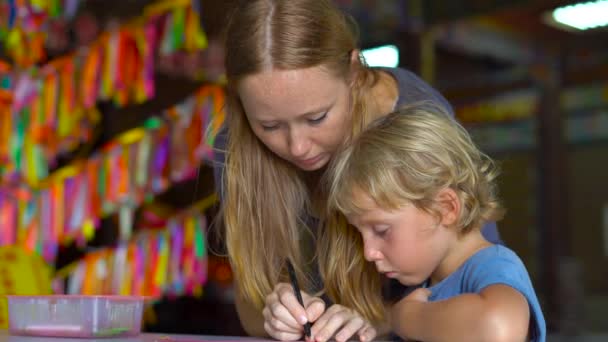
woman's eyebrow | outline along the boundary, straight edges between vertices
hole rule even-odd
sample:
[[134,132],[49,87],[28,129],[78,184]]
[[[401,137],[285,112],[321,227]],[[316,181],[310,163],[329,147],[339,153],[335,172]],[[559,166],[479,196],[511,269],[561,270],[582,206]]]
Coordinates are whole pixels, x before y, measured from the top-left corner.
[[304,113],[297,115],[299,117],[303,117],[321,113],[322,112],[326,111],[327,109],[331,107],[331,105],[326,105],[322,106],[317,109],[308,111]]

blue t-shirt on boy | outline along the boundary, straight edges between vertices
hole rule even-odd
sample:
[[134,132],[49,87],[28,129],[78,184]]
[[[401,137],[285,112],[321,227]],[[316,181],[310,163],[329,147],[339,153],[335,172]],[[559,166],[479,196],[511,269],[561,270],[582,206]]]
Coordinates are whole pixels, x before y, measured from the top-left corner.
[[501,284],[509,286],[520,292],[528,301],[530,312],[530,342],[544,342],[546,338],[546,327],[543,314],[530,278],[525,266],[519,257],[509,248],[499,245],[493,245],[479,251],[472,256],[453,273],[438,283],[428,288],[432,292],[428,301],[437,301],[447,299],[465,293],[478,293],[489,285]]

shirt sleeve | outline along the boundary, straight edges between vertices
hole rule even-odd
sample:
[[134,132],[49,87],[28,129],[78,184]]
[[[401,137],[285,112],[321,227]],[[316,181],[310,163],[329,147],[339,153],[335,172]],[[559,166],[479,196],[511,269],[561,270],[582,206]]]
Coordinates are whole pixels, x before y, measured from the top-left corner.
[[472,264],[467,273],[465,285],[467,292],[479,292],[488,286],[496,284],[505,284],[513,287],[517,289],[527,290],[531,286],[529,278],[525,269],[520,260],[513,258],[501,252],[498,256]]
[[533,286],[527,271],[523,263],[515,253],[507,249],[502,248],[497,254],[497,256],[472,264],[465,277],[464,292],[474,293],[478,293],[488,286],[500,284],[509,286],[521,293],[527,300],[530,308],[532,341],[543,341],[546,331],[544,317]]

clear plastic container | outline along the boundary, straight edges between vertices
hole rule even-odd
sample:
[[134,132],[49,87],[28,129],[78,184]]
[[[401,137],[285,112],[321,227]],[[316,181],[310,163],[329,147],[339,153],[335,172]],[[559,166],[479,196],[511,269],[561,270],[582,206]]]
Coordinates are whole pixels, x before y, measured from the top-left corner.
[[60,337],[80,337],[84,338],[99,337],[113,337],[134,336],[140,334],[144,299],[144,297],[114,296],[51,295],[49,296],[7,296],[9,316],[9,333],[16,335]]

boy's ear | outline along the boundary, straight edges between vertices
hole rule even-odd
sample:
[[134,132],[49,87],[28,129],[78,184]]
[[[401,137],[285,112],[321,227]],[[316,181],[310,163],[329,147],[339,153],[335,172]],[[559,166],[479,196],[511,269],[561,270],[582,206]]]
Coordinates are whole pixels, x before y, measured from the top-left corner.
[[461,213],[461,203],[460,199],[455,191],[451,188],[447,188],[440,191],[436,197],[437,202],[439,205],[441,213],[441,223],[443,226],[450,227],[459,221]]

